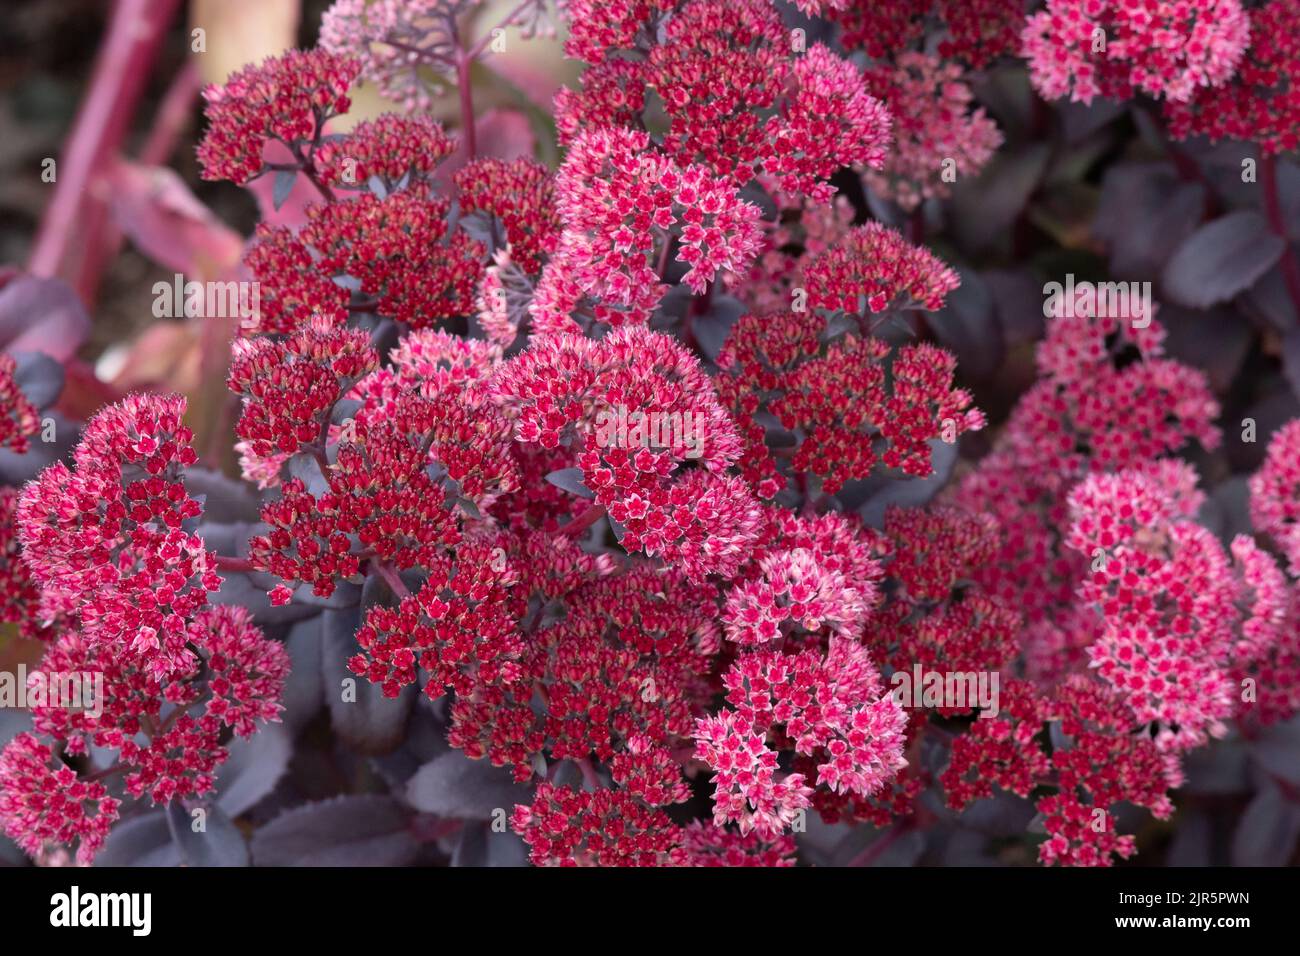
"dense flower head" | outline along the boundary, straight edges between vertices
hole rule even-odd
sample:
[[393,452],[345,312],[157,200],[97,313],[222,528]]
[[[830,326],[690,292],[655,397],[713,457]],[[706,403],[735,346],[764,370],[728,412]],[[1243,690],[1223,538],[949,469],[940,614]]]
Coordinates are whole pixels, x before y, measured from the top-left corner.
[[728,639],[743,645],[765,644],[787,636],[793,628],[815,633],[825,630],[851,637],[858,635],[876,596],[873,581],[851,581],[841,572],[823,567],[811,550],[797,549],[773,553],[761,560],[757,575],[737,585],[729,594],[724,614],[725,632]]
[[189,667],[193,661],[186,630],[187,621],[221,585],[201,538],[186,530],[187,523],[199,516],[201,507],[184,486],[180,469],[196,460],[189,429],[180,424],[185,405],[183,398],[134,395],[100,412],[87,426],[74,455],[74,470],[57,461],[24,489],[17,511],[20,534],[34,579],[42,590],[42,614],[49,618],[59,613],[76,614],[89,641],[114,646],[137,657],[156,677]]
[[734,176],[741,184],[752,176],[755,163],[762,163],[766,145],[761,110],[771,110],[783,94],[790,59],[787,34],[776,8],[766,0],[744,0],[738,3],[724,3],[717,0],[695,0],[684,5],[667,24],[665,39],[650,52],[647,80],[663,101],[671,122],[663,145],[679,162],[702,162],[721,175]]
[[562,88],[555,94],[554,107],[557,137],[561,145],[569,145],[585,128],[627,128],[635,126],[646,105],[650,68],[649,63],[641,59],[608,59],[590,66],[582,73],[582,89]]
[[511,161],[486,158],[476,160],[456,172],[455,179],[462,210],[488,214],[500,221],[509,245],[510,259],[531,276],[540,272],[543,257],[554,252],[557,246],[561,224],[555,205],[553,181],[548,169],[533,160],[522,158]]
[[102,681],[102,697],[95,708],[72,709],[52,701],[32,708],[36,732],[62,741],[68,755],[87,754],[89,746],[116,751],[126,793],[136,798],[147,795],[155,803],[206,794],[214,784],[214,772],[228,756],[222,733],[228,729],[238,736],[251,736],[259,722],[278,720],[281,696],[290,663],[283,645],[265,639],[245,608],[221,606],[198,611],[189,625],[189,635],[198,657],[192,668],[156,680],[128,659],[117,657],[112,650],[87,644],[75,631],[65,632],[43,658],[40,670],[51,675],[93,674]]
[[516,805],[510,824],[529,846],[531,862],[540,866],[651,866],[664,864],[675,845],[677,827],[663,811],[648,807],[630,794],[617,790],[582,791],[542,782],[538,787],[531,805]]
[[1300,3],[1296,0],[1273,0],[1251,11],[1250,45],[1240,61],[1235,79],[1229,83],[1198,88],[1193,97],[1185,101],[1166,101],[1164,110],[1171,136],[1181,139],[1202,134],[1215,141],[1227,138],[1258,143],[1264,155],[1274,155],[1295,150],[1300,144],[1300,91],[1293,79],[1300,64]]
[[603,128],[583,132],[574,142],[555,179],[557,206],[564,228],[560,250],[546,270],[558,270],[583,293],[599,301],[595,317],[610,324],[644,323],[666,289],[654,268],[656,251],[674,235],[677,239],[677,259],[690,267],[682,281],[700,293],[719,271],[740,271],[760,242],[759,208],[738,198],[735,186],[697,165],[681,167],[651,145],[648,134],[635,130]]
[[403,686],[415,683],[417,666],[428,675],[424,691],[433,700],[450,691],[469,695],[477,682],[510,684],[524,674],[518,662],[522,647],[507,590],[517,582],[517,575],[495,541],[488,539],[466,539],[456,549],[456,558],[439,558],[419,592],[403,598],[397,608],[372,607],[356,637],[363,652],[350,659],[350,670],[381,686],[386,697],[396,697]]
[[838,3],[825,3],[825,15],[841,27],[841,43],[847,48],[863,48],[873,59],[882,60],[909,51],[924,40],[928,18],[935,13],[946,29],[939,34],[938,54],[946,59],[958,59],[978,68],[1017,48],[1025,17],[1023,0],[894,0],[885,4],[868,0],[845,0]]
[[376,177],[389,193],[406,180],[428,180],[441,162],[456,151],[456,142],[445,133],[440,124],[424,116],[406,117],[396,114],[386,113],[374,119],[362,121],[344,136],[327,140],[318,148],[313,158],[322,181],[330,185],[362,190]]
[[232,74],[223,85],[209,85],[204,91],[209,128],[197,151],[204,179],[227,179],[242,185],[265,170],[263,152],[268,142],[276,141],[292,148],[318,137],[328,118],[348,111],[351,103],[348,93],[360,70],[360,62],[319,49],[307,51],[292,50]]
[[1140,723],[1157,723],[1157,744],[1163,749],[1185,749],[1227,732],[1223,720],[1233,712],[1233,686],[1226,666],[1233,646],[1234,583],[1229,560],[1217,538],[1179,513],[1187,506],[1148,470],[1091,475],[1072,490],[1069,500],[1073,521],[1067,543],[1092,559],[1091,572],[1081,587],[1081,599],[1097,607],[1106,622],[1105,631],[1088,651],[1100,677],[1117,690]]
[[732,410],[747,442],[741,468],[765,497],[779,490],[779,473],[763,440],[763,430],[754,417],[761,410],[771,412],[785,429],[803,433],[791,460],[793,471],[820,475],[827,493],[835,493],[846,481],[867,477],[878,463],[922,478],[932,472],[930,440],[942,437],[953,440],[961,433],[982,429],[985,419],[966,390],[953,388],[956,359],[944,349],[925,343],[904,346],[893,353],[885,340],[850,332],[823,344],[826,320],[815,312],[786,312],[768,315],[747,314],[734,325],[717,361],[726,374],[719,377],[719,393]]
[[[672,750],[685,746],[704,697],[708,655],[717,652],[716,631],[703,622],[717,603],[712,588],[690,582],[681,573],[665,572],[640,562],[620,574],[607,564],[583,555],[570,542],[563,573],[545,580],[525,573],[517,587],[542,610],[562,599],[567,611],[562,621],[534,630],[520,660],[525,678],[513,684],[478,682],[468,694],[459,694],[451,710],[451,742],[476,758],[485,756],[495,764],[512,766],[517,779],[527,780],[535,773],[535,758],[545,750],[551,760],[606,761],[616,785],[654,806],[681,802],[687,795],[680,765]],[[567,551],[539,537],[518,554],[518,566]],[[532,627],[539,614],[534,610],[523,627]]]
[[[207,794],[214,785],[216,768],[227,758],[228,735],[249,736],[260,722],[277,719],[290,661],[283,645],[265,639],[246,608],[208,605],[208,594],[222,585],[203,540],[187,530],[201,516],[201,505],[186,491],[183,468],[195,462],[181,396],[132,396],[103,410],[87,424],[68,464],[56,462],[23,489],[15,517],[40,598],[39,617],[49,623],[48,644],[26,687],[34,732],[18,736],[0,755],[0,826],[34,856],[77,841],[79,863],[88,864],[100,848],[118,812],[117,793],[158,803]],[[118,752],[109,765],[84,780],[68,758],[90,758],[92,749]],[[100,782],[120,775],[120,791]]]
[[778,775],[778,753],[765,744],[770,730],[779,724],[797,753],[814,757],[818,784],[835,793],[851,792],[864,797],[874,794],[904,767],[903,740],[908,718],[896,699],[883,691],[883,683],[865,648],[853,638],[831,637],[825,654],[813,648],[795,654],[758,650],[740,655],[723,679],[730,708],[696,723],[697,756],[715,771],[714,823],[738,823],[742,834],[752,830],[770,839],[787,829],[799,811],[810,807],[812,790],[801,773]]
[[378,360],[365,331],[333,327],[316,319],[305,328],[281,342],[265,337],[235,340],[228,384],[231,390],[244,397],[242,413],[235,432],[249,447],[251,454],[264,458],[274,454],[292,454],[320,438],[329,412],[354,381],[373,370]]
[[976,176],[1002,142],[1001,133],[982,107],[972,109],[973,94],[963,79],[962,69],[955,63],[919,53],[903,53],[897,58],[896,65],[867,71],[869,90],[883,101],[894,118],[895,143],[880,171],[868,170],[863,178],[874,191],[897,202],[904,210],[911,211],[927,198],[949,196],[947,174],[960,179]]
[[6,353],[0,353],[0,404],[5,409],[0,419],[0,449],[7,448],[17,453],[25,453],[29,446],[28,437],[40,428],[40,420],[38,411],[21,391],[14,379],[16,364],[14,358]]
[[314,494],[300,477],[284,482],[281,498],[263,505],[262,520],[269,526],[268,533],[250,538],[250,559],[258,569],[267,571],[284,580],[311,583],[315,594],[326,597],[333,593],[337,579],[351,579],[359,575],[361,559],[372,556],[402,568],[433,566],[445,548],[458,542],[461,534],[448,491],[427,472],[428,439],[438,409],[434,403],[414,395],[400,406],[395,417],[373,425],[356,421],[353,437],[339,444],[336,460],[326,469],[324,490]]
[[16,515],[19,493],[14,488],[0,487],[0,623],[16,624],[20,634],[35,637],[45,635],[37,619],[37,610],[40,594],[32,575],[22,558]]
[[369,191],[347,201],[312,206],[298,239],[317,253],[314,266],[321,275],[332,278],[349,277],[359,283],[361,295],[371,298],[373,311],[415,328],[431,326],[445,319],[472,313],[474,292],[483,270],[481,245],[460,228],[448,234],[449,200],[431,195],[427,185],[419,183],[381,199]]
[[801,274],[801,285],[806,289],[809,308],[844,312],[853,315],[882,312],[888,308],[919,307],[932,311],[941,308],[947,295],[961,285],[957,274],[926,248],[911,244],[896,231],[878,222],[872,222],[855,229],[842,241],[811,260]]
[[960,809],[979,799],[991,796],[995,787],[1027,797],[1038,781],[1050,773],[1050,762],[1037,740],[1044,730],[1045,704],[1028,681],[1011,678],[1001,682],[999,715],[991,719],[974,721],[968,731],[954,740],[948,765],[940,777],[949,807]]
[[241,334],[281,334],[293,332],[316,319],[338,325],[344,324],[348,316],[349,292],[345,287],[319,271],[311,251],[291,229],[262,222],[257,228],[245,258],[245,264],[259,285],[259,302],[256,322],[241,323]]
[[[597,341],[574,335],[548,336],[500,368],[493,390],[517,415],[517,439],[553,449],[563,443],[575,449],[584,485],[617,524],[624,549],[662,556],[670,564],[681,562],[695,575],[734,573],[748,553],[762,522],[756,502],[743,481],[720,474],[739,456],[740,441],[697,358],[674,339],[639,328],[619,329]],[[676,474],[682,465],[694,462],[702,466]]]
[[[584,14],[585,7],[570,9],[574,25],[567,48],[570,54],[593,63],[578,91],[563,90],[556,99],[557,123],[562,139],[571,143],[593,127],[645,128],[646,89],[655,92],[669,123],[660,144],[669,158],[686,170],[700,164],[711,176],[743,186],[756,176],[774,196],[806,196],[816,203],[828,202],[834,191],[826,180],[841,167],[880,167],[890,138],[890,113],[867,91],[858,68],[818,42],[804,50],[782,23],[778,10],[767,0],[726,3],[715,0],[687,0],[683,3],[630,5]],[[626,50],[634,59],[608,55]]]
[[565,55],[592,64],[600,64],[609,52],[633,47],[643,29],[658,22],[679,5],[677,0],[620,0],[614,3],[607,3],[602,0],[569,0],[567,7],[570,29],[565,45]]
[[1252,523],[1258,532],[1271,536],[1289,562],[1292,576],[1300,577],[1300,420],[1290,422],[1277,432],[1270,441],[1264,463],[1250,481],[1250,510]]
[[1214,423],[1220,410],[1204,372],[1163,356],[1163,326],[1148,316],[1138,323],[1117,311],[1079,303],[1075,309],[1059,309],[1048,320],[1046,336],[1036,352],[1041,378],[1021,398],[992,452],[952,490],[952,501],[965,509],[992,513],[1004,531],[999,555],[976,572],[976,579],[992,593],[1022,609],[1031,625],[1058,613],[1068,613],[1087,556],[1063,546],[1069,523],[1066,497],[1073,486],[1090,473],[1142,467],[1175,452],[1194,439],[1210,450],[1218,446],[1220,434]]
[[1022,34],[1022,52],[1029,62],[1031,81],[1044,98],[1056,99],[1069,94],[1072,100],[1088,103],[1096,96],[1124,99],[1139,91],[1174,102],[1187,102],[1201,88],[1223,86],[1234,74],[1252,35],[1251,19],[1238,0],[1158,0],[1154,2],[1121,2],[1117,0],[1049,0],[1045,9],[1029,17]]
[[1232,683],[1238,687],[1237,718],[1249,726],[1266,726],[1290,719],[1300,710],[1300,596],[1289,583],[1273,556],[1265,551],[1250,536],[1240,535],[1231,542],[1230,548],[1236,566],[1238,583],[1237,604],[1242,614],[1230,660]]
[[828,203],[835,192],[825,180],[840,168],[850,166],[877,168],[883,164],[891,139],[891,116],[883,103],[867,91],[861,73],[854,64],[833,54],[828,47],[817,43],[795,60],[792,68],[795,90],[790,96],[779,119],[769,121],[771,144],[762,164],[762,178],[775,194],[806,195],[813,203]]
[[104,783],[81,781],[73,769],[60,761],[53,747],[31,733],[17,735],[0,753],[0,822],[6,834],[31,856],[38,856],[51,844],[70,846],[77,842],[77,862],[87,866],[103,845],[118,814],[120,801],[110,796]]

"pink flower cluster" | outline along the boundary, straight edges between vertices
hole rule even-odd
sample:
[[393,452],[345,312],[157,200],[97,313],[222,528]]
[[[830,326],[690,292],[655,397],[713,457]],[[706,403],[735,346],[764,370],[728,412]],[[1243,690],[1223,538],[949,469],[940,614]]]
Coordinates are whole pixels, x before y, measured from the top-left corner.
[[982,107],[971,109],[973,95],[958,64],[920,53],[900,53],[893,67],[880,67],[868,72],[869,88],[887,107],[895,120],[895,144],[881,170],[868,170],[863,178],[872,189],[910,211],[927,198],[949,196],[948,183],[977,175],[1003,141],[1001,133]]
[[[123,795],[160,802],[203,795],[213,788],[215,771],[226,758],[225,733],[250,736],[260,721],[276,719],[289,661],[283,646],[265,639],[244,608],[208,606],[207,595],[222,584],[201,539],[184,529],[202,510],[183,485],[183,466],[194,463],[181,397],[132,397],[99,413],[87,426],[73,457],[74,470],[56,462],[24,489],[15,516],[33,578],[40,591],[40,616],[56,624],[41,665],[42,673],[95,675],[100,701],[83,700],[79,709],[49,700],[33,702],[34,733],[17,736],[0,755],[0,825],[28,852],[36,856],[52,844],[78,843],[78,861],[89,864],[101,846],[122,802],[99,780],[121,774]],[[117,754],[94,778],[84,780],[66,759],[87,756],[91,745]]]
[[39,429],[40,422],[37,410],[25,396],[14,380],[16,363],[12,356],[0,352],[0,400],[6,412],[0,418],[0,448],[8,448],[20,454],[25,453],[29,448],[28,437]]
[[359,62],[321,50],[293,51],[235,73],[223,85],[211,85],[204,90],[209,124],[208,132],[198,149],[198,159],[205,179],[228,179],[242,185],[264,172],[264,154],[268,143],[277,143],[296,153],[318,140],[328,119],[348,111],[351,103],[348,93],[360,70]]
[[1031,81],[1045,99],[1057,99],[1068,94],[1072,100],[1088,103],[1096,96],[1123,99],[1140,92],[1176,103],[1187,103],[1200,89],[1220,87],[1233,77],[1251,36],[1251,19],[1238,0],[1158,0],[1154,2],[1123,2],[1119,0],[1049,0],[1045,9],[1028,18],[1022,34],[1022,53],[1029,62]]

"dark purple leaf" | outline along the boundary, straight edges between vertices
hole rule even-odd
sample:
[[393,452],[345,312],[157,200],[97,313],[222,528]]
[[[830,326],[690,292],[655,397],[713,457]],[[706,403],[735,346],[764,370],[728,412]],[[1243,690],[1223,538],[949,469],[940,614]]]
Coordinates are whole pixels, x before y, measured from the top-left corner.
[[516,803],[527,803],[530,799],[529,789],[515,783],[508,769],[494,767],[486,760],[472,760],[460,751],[451,751],[439,756],[418,770],[408,783],[406,791],[407,800],[416,809],[442,817],[484,820],[492,818],[494,810],[503,809],[508,816]]
[[1229,299],[1248,288],[1280,258],[1285,245],[1279,237],[1271,233],[1264,218],[1253,210],[1239,210],[1202,226],[1180,244],[1164,268],[1160,282],[1164,298],[1173,303],[1194,308],[1206,308]]
[[1149,280],[1159,273],[1180,243],[1194,232],[1203,215],[1205,193],[1202,184],[1182,182],[1167,164],[1160,163],[1123,164],[1110,168],[1103,180],[1100,201],[1092,232],[1110,246],[1109,272],[1118,279]]
[[255,866],[342,866],[365,867],[408,865],[418,856],[420,848],[409,829],[411,813],[390,797],[375,795],[350,795],[305,805],[288,811],[257,830],[252,837],[252,855]]
[[1287,800],[1278,787],[1269,784],[1258,792],[1242,814],[1233,837],[1231,852],[1232,864],[1236,866],[1282,866],[1289,862],[1300,834],[1300,805]]
[[71,287],[61,280],[19,275],[0,288],[0,347],[11,354],[26,352],[42,352],[61,362],[65,362],[73,356],[89,334],[90,320],[82,304]]
[[405,687],[396,699],[385,698],[380,686],[352,673],[347,666],[348,660],[361,651],[354,635],[362,622],[360,607],[342,610],[329,610],[322,612],[323,639],[321,653],[322,683],[334,730],[351,747],[365,754],[380,754],[390,752],[400,744],[415,694],[414,686]]
[[[182,861],[187,866],[200,867],[244,867],[250,864],[249,850],[243,835],[218,806],[186,808],[177,799],[167,806],[167,819],[173,840],[179,849]],[[202,830],[195,832],[196,814],[202,809]]]
[[56,402],[63,388],[64,382],[64,372],[61,363],[42,352],[26,352],[15,355],[16,365],[14,376],[15,382],[25,397],[39,410],[44,410]]
[[925,317],[941,344],[954,352],[958,360],[958,375],[964,381],[987,379],[998,369],[1006,352],[1000,326],[995,317],[992,294],[978,273],[970,269],[958,267],[962,285],[948,296],[944,308]]
[[581,497],[594,500],[595,495],[582,482],[582,470],[576,467],[553,471],[546,475],[546,480],[560,489]]

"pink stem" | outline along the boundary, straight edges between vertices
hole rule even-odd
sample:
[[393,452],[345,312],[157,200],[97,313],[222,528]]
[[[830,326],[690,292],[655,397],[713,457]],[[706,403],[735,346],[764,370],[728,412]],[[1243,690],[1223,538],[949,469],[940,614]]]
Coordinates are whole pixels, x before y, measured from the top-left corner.
[[[503,29],[513,24],[516,18],[528,8],[536,4],[539,0],[524,0],[501,20],[497,24],[493,29]],[[490,28],[468,53],[468,57],[472,60],[478,57],[486,48],[492,39],[492,31]]]
[[470,72],[474,55],[462,52],[457,56],[456,65],[461,118],[462,139],[467,160],[472,160],[477,154],[476,128]]
[[561,535],[575,537],[589,528],[606,513],[605,506],[598,504],[592,504],[584,513],[559,530]]
[[864,867],[869,866],[881,857],[887,849],[895,843],[900,837],[911,829],[907,824],[896,825],[889,831],[874,841],[847,863],[846,867]]
[[394,568],[385,562],[372,562],[371,567],[388,585],[395,595],[403,599],[411,596],[411,593]]
[[167,162],[175,150],[178,142],[192,118],[193,105],[202,88],[201,77],[193,60],[188,60],[175,75],[159,106],[147,138],[139,154],[140,162],[145,165],[160,165]]
[[248,560],[229,556],[217,555],[215,558],[215,565],[218,570],[223,570],[233,572],[256,572],[258,569]]
[[90,195],[94,178],[123,139],[165,31],[180,0],[116,0],[106,40],[102,46],[88,87],[89,93],[79,111],[59,164],[57,186],[52,200],[46,211],[28,262],[28,270],[37,276],[57,276],[64,270],[70,246],[85,242],[82,209]]

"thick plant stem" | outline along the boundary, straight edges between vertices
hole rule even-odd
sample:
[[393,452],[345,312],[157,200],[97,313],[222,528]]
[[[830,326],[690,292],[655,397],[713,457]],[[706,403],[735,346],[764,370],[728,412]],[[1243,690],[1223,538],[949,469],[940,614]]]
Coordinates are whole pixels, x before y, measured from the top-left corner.
[[215,556],[214,565],[219,570],[231,572],[241,572],[245,573],[257,571],[251,561],[230,556],[218,555]]
[[477,153],[476,128],[470,72],[473,61],[473,55],[463,52],[457,56],[456,66],[458,91],[460,105],[462,140],[467,161],[474,159]]
[[371,567],[399,599],[410,597],[411,593],[394,567],[385,562],[372,562]]
[[92,200],[93,180],[104,167],[104,160],[119,150],[166,29],[179,5],[178,0],[118,0],[113,10],[106,40],[100,51],[88,89],[57,168],[57,184],[52,201],[47,208],[28,262],[28,270],[38,276],[72,275],[66,260],[72,247],[86,241],[82,227],[86,204]]
[[605,515],[606,511],[604,505],[592,504],[584,513],[566,525],[560,530],[560,534],[571,537],[576,537],[593,525],[598,520]]

